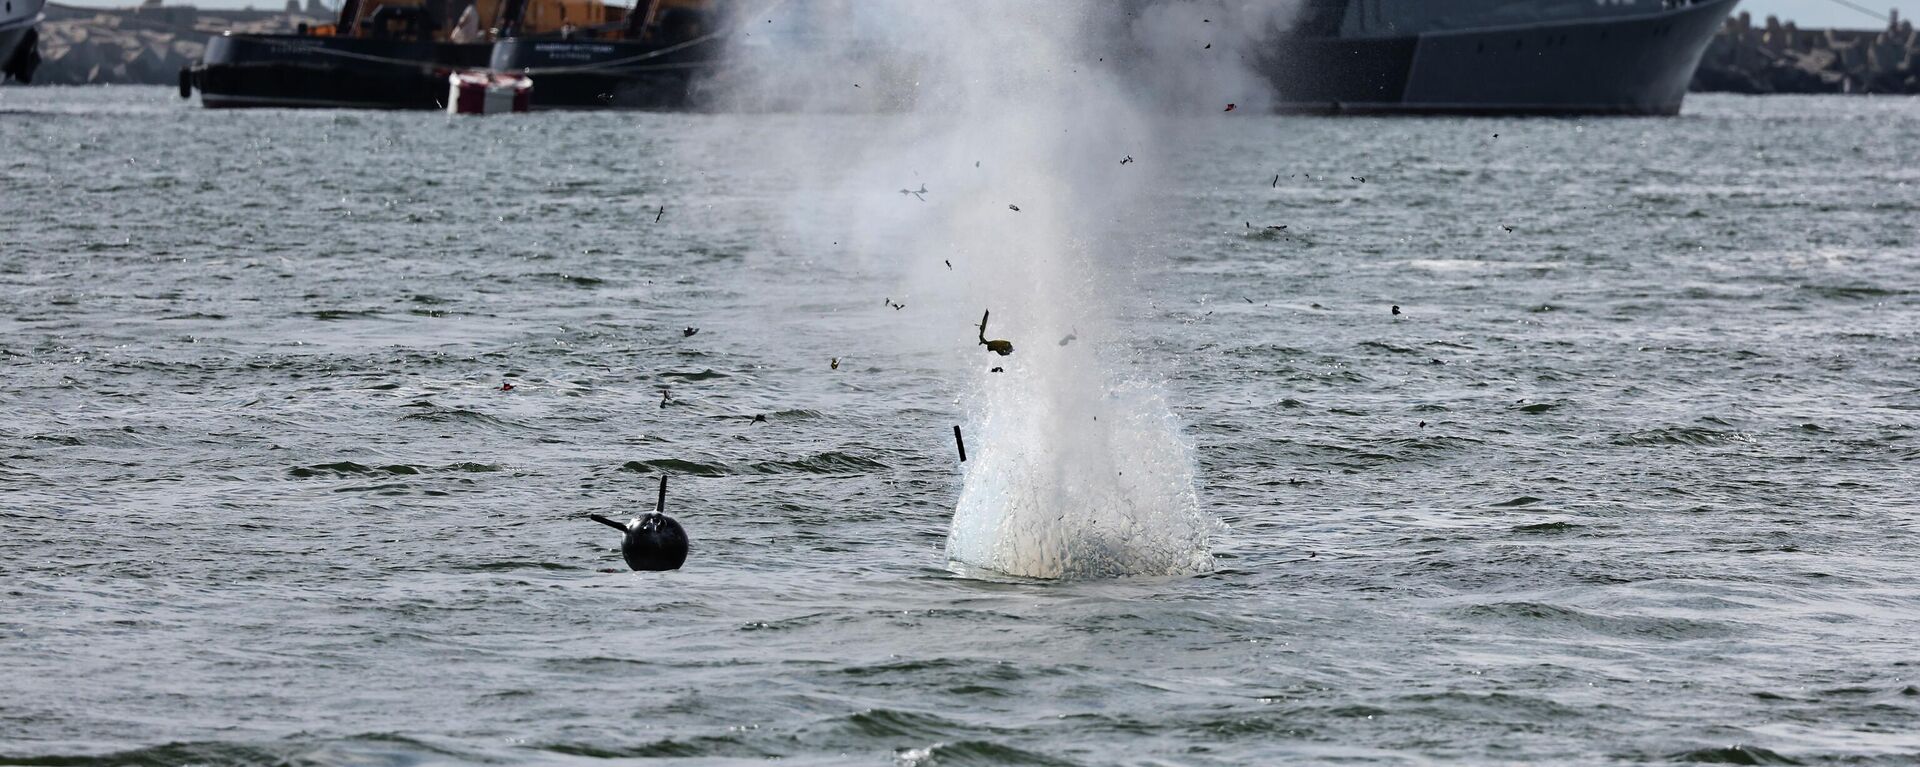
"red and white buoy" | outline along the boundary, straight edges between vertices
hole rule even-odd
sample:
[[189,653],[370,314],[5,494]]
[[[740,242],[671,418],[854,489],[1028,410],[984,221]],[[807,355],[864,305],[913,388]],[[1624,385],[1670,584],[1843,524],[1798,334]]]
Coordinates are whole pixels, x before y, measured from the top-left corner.
[[447,100],[448,114],[489,114],[509,112],[529,112],[533,82],[527,76],[468,71],[450,73],[449,78],[449,92]]

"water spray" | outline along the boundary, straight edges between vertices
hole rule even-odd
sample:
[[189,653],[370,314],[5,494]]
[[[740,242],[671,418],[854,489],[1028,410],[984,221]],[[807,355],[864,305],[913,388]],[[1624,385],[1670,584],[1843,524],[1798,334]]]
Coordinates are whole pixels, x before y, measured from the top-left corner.
[[[910,90],[903,98],[885,97],[886,116],[852,124],[863,133],[786,134],[768,162],[804,162],[803,180],[789,222],[806,240],[831,241],[878,272],[896,274],[924,317],[954,317],[984,304],[1004,312],[989,337],[991,311],[984,311],[971,342],[950,326],[904,324],[901,345],[947,358],[974,455],[956,426],[955,444],[963,469],[946,551],[954,570],[1057,579],[1187,575],[1212,570],[1210,537],[1218,525],[1197,500],[1193,454],[1158,377],[1123,343],[1071,343],[1078,338],[1125,339],[1131,276],[1142,271],[1144,251],[1126,229],[1150,224],[1154,175],[1167,165],[1132,162],[1142,147],[1176,144],[1192,120],[1219,120],[1226,102],[1257,111],[1268,101],[1233,76],[1244,51],[1224,42],[1243,31],[1221,2],[979,0],[968,3],[876,0],[835,5],[832,19],[791,15],[754,26],[777,30],[827,27],[863,38],[841,50],[818,51],[810,60],[830,65],[753,66],[742,77],[748,94],[775,94],[825,112],[856,109],[877,99],[875,85]],[[1003,358],[1015,352],[1011,338],[1060,340],[1054,345],[1023,343],[1019,365],[983,370],[961,350],[976,346]],[[808,200],[832,200],[837,216],[805,215]],[[898,181],[905,170],[925,179],[924,187],[904,190]],[[1186,43],[1195,34],[1220,35],[1211,49]]]

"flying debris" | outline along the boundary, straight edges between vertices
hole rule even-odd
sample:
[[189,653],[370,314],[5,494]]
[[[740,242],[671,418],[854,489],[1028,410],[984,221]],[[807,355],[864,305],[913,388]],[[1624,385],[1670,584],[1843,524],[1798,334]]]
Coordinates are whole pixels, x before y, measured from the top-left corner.
[[670,389],[662,388],[662,398],[659,407],[665,409],[672,401],[670,398]]
[[1279,174],[1275,174],[1271,187],[1277,188],[1277,183],[1280,178]]
[[943,262],[950,271],[953,268],[950,260],[943,260]]
[[840,365],[839,358],[835,357],[830,359],[830,370],[837,370]]
[[1226,112],[1234,112],[1237,108],[1237,103],[1229,103],[1223,111]]
[[661,205],[656,215],[656,219],[655,223],[660,223],[661,218],[664,214],[664,205]]
[[682,330],[684,337],[691,337],[697,333],[700,329],[690,326]]
[[769,421],[764,414],[757,414],[752,417],[751,423],[766,423]]
[[1397,305],[1393,305],[1391,308],[1391,314],[1394,316],[1398,316],[1402,314],[1400,307]]
[[1008,208],[1012,211],[1017,212],[1021,210],[1018,206],[1013,204],[1009,204]]
[[1366,179],[1363,177],[1350,177],[1350,179],[1354,180],[1361,183],[1365,183]]
[[503,382],[499,390],[505,392],[513,391],[515,388],[511,382]]
[[1003,373],[1005,368],[997,366],[992,368],[991,368],[990,372],[997,373]]
[[909,195],[913,196],[925,203],[925,194],[929,192],[923,182],[917,190],[913,189],[902,189],[898,192],[904,196]]
[[1500,227],[1505,231],[1510,233],[1514,231],[1514,227],[1503,225]]
[[1129,164],[1134,162],[1134,158],[1130,155],[1127,155],[1121,160],[1119,164],[1124,165]]
[[1289,227],[1286,225],[1268,225],[1264,229],[1275,231],[1284,231]]
[[991,310],[983,312],[983,317],[979,327],[979,343],[984,346],[991,352],[1004,356],[1010,355],[1013,351],[1013,346],[1009,341],[1001,339],[988,340],[985,335],[985,330]]
[[1058,345],[1064,347],[1069,345],[1073,341],[1077,340],[1077,329],[1074,330],[1062,338],[1058,343]]

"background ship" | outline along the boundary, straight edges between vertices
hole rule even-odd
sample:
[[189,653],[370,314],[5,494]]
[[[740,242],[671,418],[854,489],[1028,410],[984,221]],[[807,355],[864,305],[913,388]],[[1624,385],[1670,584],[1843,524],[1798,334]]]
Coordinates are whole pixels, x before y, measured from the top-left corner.
[[13,79],[25,83],[30,82],[39,62],[37,47],[38,35],[36,27],[43,15],[44,0],[0,0],[0,80]]
[[[333,106],[437,108],[443,104],[449,71],[484,68],[532,76],[534,108],[783,108],[779,98],[745,98],[711,77],[728,77],[727,69],[800,70],[812,33],[789,36],[803,44],[770,47],[723,43],[740,8],[711,0],[642,0],[632,9],[578,0],[346,0],[338,22],[293,35],[225,35],[210,42],[203,64],[182,77],[182,94],[198,86],[207,106]],[[1272,87],[1276,111],[1313,113],[1578,114],[1676,115],[1706,47],[1738,0],[1303,0],[1249,52],[1250,63]],[[781,11],[801,27],[840,28],[847,6],[797,0]],[[471,7],[481,26],[463,38],[452,19]],[[838,63],[867,67],[890,58],[867,51]],[[755,24],[756,44],[780,39],[777,29]],[[1136,1],[1113,5],[1116,20],[1137,5]],[[718,68],[721,55],[753,56]],[[737,103],[711,103],[722,92]]]
[[711,0],[640,0],[631,10],[615,8],[609,22],[560,30],[520,29],[494,43],[489,64],[495,72],[530,75],[535,82],[531,103],[535,109],[677,109],[693,104],[695,83],[712,66],[721,50],[722,19]]
[[[1296,6],[1273,0],[1271,7],[1249,15],[1270,20],[1272,27],[1248,53],[1253,69],[1271,85],[1275,111],[1293,113],[1416,114],[1669,115],[1678,113],[1694,70],[1736,0],[1305,0]],[[709,76],[747,82],[783,82],[782,71],[813,71],[802,64],[824,39],[853,82],[912,82],[912,76],[890,76],[882,61],[910,73],[910,52],[860,50],[832,40],[836,32],[861,26],[850,22],[849,12],[869,10],[844,2],[797,0],[782,4],[770,27],[754,23],[752,39],[727,43],[728,67],[713,66],[723,50],[719,44],[680,48],[735,20],[695,0],[666,0],[686,13],[683,35],[635,24],[586,40],[562,42],[524,35],[496,46],[493,67],[533,75],[535,106],[598,107],[823,108],[781,101],[781,93],[739,94],[739,83],[710,83]],[[1149,2],[1132,0],[1111,5],[1114,22],[1129,23]],[[772,77],[738,77],[740,69],[772,73]],[[910,100],[910,95],[880,100],[894,106]],[[653,99],[623,95],[626,87]],[[686,95],[685,99],[660,100],[661,94]],[[735,103],[707,103],[718,95]],[[889,40],[867,42],[887,49]],[[1133,72],[1148,81],[1153,72]]]
[[588,0],[344,0],[335,24],[302,29],[294,34],[226,34],[211,38],[201,63],[181,73],[180,92],[185,98],[197,87],[207,107],[329,107],[423,109],[445,108],[451,72],[485,70],[492,55],[494,35],[559,33],[620,23],[623,9]]
[[1288,34],[1271,48],[1259,66],[1275,85],[1280,111],[1325,113],[1580,114],[1669,115],[1678,113],[1690,79],[1714,33],[1736,4],[1731,0],[1308,0]]

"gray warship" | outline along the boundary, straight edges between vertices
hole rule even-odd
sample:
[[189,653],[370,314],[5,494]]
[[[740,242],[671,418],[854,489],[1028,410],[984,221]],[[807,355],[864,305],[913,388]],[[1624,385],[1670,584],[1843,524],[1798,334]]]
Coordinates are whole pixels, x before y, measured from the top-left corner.
[[1296,113],[1409,114],[1672,115],[1678,113],[1691,78],[1713,36],[1738,0],[1306,0],[1290,30],[1263,54],[1258,65],[1275,86],[1279,111]]

